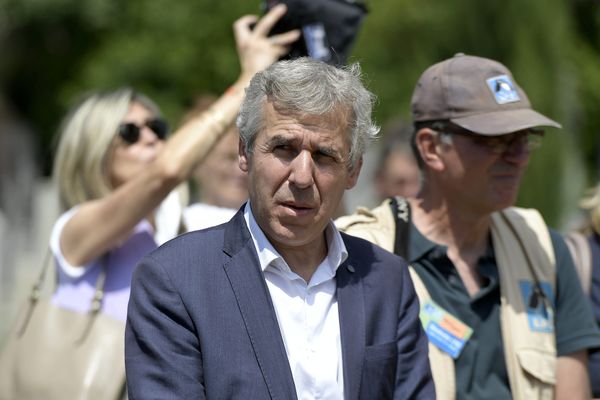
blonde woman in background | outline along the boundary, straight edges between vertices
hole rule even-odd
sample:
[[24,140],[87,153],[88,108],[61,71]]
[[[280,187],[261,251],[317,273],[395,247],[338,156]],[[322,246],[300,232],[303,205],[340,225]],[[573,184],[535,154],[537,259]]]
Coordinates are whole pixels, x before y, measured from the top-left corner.
[[235,118],[243,98],[244,90],[253,75],[269,65],[288,51],[287,46],[299,37],[297,30],[267,38],[269,31],[286,10],[284,5],[275,8],[259,20],[254,16],[245,16],[235,22],[234,31],[241,68],[239,79],[209,109],[186,123],[174,134],[167,138],[167,127],[157,106],[148,98],[130,89],[123,89],[108,93],[99,93],[89,96],[72,111],[63,124],[54,170],[64,214],[58,219],[51,234],[50,245],[58,267],[58,286],[53,300],[61,306],[83,312],[89,308],[96,280],[103,266],[107,272],[102,312],[120,320],[125,320],[132,272],[139,259],[165,241],[175,236],[180,229],[180,204],[173,190],[188,178],[199,162],[205,158],[212,145],[224,134]]

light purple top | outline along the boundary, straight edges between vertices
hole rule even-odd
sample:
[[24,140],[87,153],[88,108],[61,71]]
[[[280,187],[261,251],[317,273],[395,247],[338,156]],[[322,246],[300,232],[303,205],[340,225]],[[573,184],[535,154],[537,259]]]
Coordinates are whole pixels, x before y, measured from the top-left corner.
[[[166,202],[161,206],[163,215],[170,214],[170,218],[157,218],[158,232],[162,231],[161,235],[155,234],[153,228],[146,219],[136,225],[131,234],[125,241],[111,250],[105,259],[107,263],[107,272],[102,309],[103,313],[125,322],[133,270],[142,257],[146,255],[157,247],[157,236],[159,243],[176,236],[179,223],[180,209],[170,200],[170,211],[164,212]],[[84,266],[72,266],[65,259],[60,248],[60,236],[65,225],[78,210],[77,206],[62,215],[54,225],[50,239],[50,248],[53,253],[56,263],[58,272],[58,280],[57,289],[53,296],[53,301],[62,307],[76,311],[85,312],[89,310],[95,289],[96,282],[101,268],[102,257],[93,261]]]

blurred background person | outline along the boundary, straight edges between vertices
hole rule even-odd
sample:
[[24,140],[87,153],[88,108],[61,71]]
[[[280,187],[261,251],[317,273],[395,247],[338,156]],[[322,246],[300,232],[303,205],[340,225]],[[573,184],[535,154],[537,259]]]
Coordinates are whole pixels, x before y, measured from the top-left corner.
[[[600,329],[600,182],[594,188],[590,189],[580,203],[581,208],[587,213],[587,220],[582,228],[578,231],[569,233],[566,237],[566,241],[572,254],[584,291],[588,296],[596,323]],[[600,349],[596,349],[589,352],[588,365],[593,397],[600,398]]]
[[[239,135],[236,127],[233,123],[228,127],[226,132],[210,150],[206,157],[193,172],[191,183],[191,204],[185,208],[183,216],[185,225],[188,230],[197,230],[220,224],[228,221],[248,198],[247,179],[247,174],[238,167],[238,151]],[[208,109],[217,98],[212,95],[205,95],[198,98],[194,107],[184,118],[184,122]]]
[[375,188],[380,201],[393,196],[414,197],[418,191],[420,182],[420,172],[410,146],[410,139],[412,132],[412,126],[401,120],[395,119],[385,125],[382,132],[383,140],[379,143],[380,155],[374,181]]
[[180,222],[181,204],[174,189],[189,177],[217,140],[226,133],[236,116],[243,97],[244,89],[253,75],[272,63],[288,50],[285,46],[297,38],[297,31],[267,38],[267,34],[276,21],[285,13],[285,7],[277,7],[258,22],[255,16],[245,16],[236,21],[234,29],[241,65],[241,73],[235,84],[205,112],[190,120],[167,140],[168,128],[157,106],[147,97],[130,89],[121,89],[113,92],[92,94],[83,100],[65,120],[54,167],[63,213],[53,228],[50,244],[59,268],[58,287],[53,299],[62,306],[81,311],[88,309],[100,269],[105,265],[107,273],[103,311],[120,320],[125,320],[132,271],[141,257],[185,229]]
[[299,36],[296,30],[267,38],[269,31],[286,10],[285,5],[274,9],[259,20],[256,16],[244,16],[237,20],[233,27],[241,68],[239,78],[208,110],[191,119],[171,136],[157,104],[144,95],[127,88],[87,95],[67,116],[63,123],[53,171],[58,189],[62,214],[54,225],[50,237],[50,248],[57,266],[57,287],[52,298],[56,305],[79,312],[86,312],[90,308],[100,274],[106,273],[101,313],[120,321],[125,321],[133,271],[140,258],[186,229],[181,222],[182,201],[176,188],[189,178],[217,140],[225,134],[237,115],[247,85],[254,74],[268,66],[286,53],[288,45]]

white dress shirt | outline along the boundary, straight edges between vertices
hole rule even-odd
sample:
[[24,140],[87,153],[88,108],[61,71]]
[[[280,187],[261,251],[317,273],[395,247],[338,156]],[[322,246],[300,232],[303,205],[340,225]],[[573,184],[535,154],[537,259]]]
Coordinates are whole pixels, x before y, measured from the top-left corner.
[[248,201],[245,207],[244,216],[250,231],[273,303],[294,381],[298,400],[320,399],[343,400],[343,369],[335,275],[337,269],[345,260],[348,254],[340,234],[331,221],[326,227],[326,236],[328,251],[327,256],[319,265],[308,283],[301,277],[292,271],[283,258],[270,243],[255,220]]

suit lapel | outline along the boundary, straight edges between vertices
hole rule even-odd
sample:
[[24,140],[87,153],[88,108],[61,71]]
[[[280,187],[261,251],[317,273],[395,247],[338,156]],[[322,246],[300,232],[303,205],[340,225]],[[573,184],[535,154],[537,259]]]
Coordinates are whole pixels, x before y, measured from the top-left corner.
[[350,257],[338,269],[336,275],[338,305],[344,374],[344,396],[346,400],[358,400],[362,374],[362,366],[364,358],[365,342],[365,321],[364,298],[362,279],[359,279],[360,270]]
[[224,250],[226,254],[224,268],[233,290],[260,368],[272,399],[296,399],[296,391],[272,301],[262,273],[253,243],[242,214],[241,209],[228,224],[226,228]]

